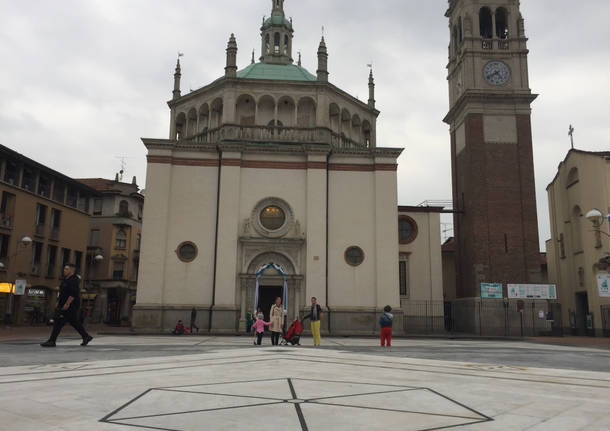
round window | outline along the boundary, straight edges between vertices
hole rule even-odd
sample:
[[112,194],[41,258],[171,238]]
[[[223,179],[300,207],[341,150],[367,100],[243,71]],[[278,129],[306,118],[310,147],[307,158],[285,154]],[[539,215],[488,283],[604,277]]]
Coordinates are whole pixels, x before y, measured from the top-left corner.
[[184,262],[190,262],[194,261],[197,256],[198,252],[197,248],[195,244],[190,242],[185,242],[180,245],[176,251],[179,259]]
[[417,226],[415,222],[412,218],[406,216],[402,216],[399,220],[398,226],[399,234],[399,242],[402,244],[407,244],[413,242],[417,236]]
[[364,253],[361,247],[353,246],[348,248],[345,252],[345,259],[348,264],[352,266],[359,266],[364,260]]
[[261,212],[260,217],[260,221],[263,227],[268,230],[273,231],[280,229],[284,225],[286,220],[286,216],[283,209],[278,206],[272,205],[264,208]]

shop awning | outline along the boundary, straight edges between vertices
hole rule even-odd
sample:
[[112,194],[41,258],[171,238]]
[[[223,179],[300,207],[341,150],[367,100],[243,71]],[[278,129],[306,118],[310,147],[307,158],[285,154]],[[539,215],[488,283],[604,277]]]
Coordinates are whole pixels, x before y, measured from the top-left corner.
[[0,293],[5,293],[7,294],[14,293],[14,284],[4,282],[6,283],[0,283]]

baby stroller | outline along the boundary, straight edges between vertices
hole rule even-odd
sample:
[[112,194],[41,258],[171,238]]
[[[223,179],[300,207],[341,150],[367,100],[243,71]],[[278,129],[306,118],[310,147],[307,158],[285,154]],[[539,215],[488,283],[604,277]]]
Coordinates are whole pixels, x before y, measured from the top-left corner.
[[298,320],[294,320],[290,326],[286,334],[284,336],[281,345],[285,346],[289,343],[294,346],[295,345],[300,345],[300,336],[303,331],[302,323]]

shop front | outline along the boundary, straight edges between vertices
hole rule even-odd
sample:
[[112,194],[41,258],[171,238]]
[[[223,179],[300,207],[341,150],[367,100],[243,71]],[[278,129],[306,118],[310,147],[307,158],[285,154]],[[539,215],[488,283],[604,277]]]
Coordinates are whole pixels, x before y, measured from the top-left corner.
[[49,298],[51,293],[47,287],[31,287],[26,289],[25,295],[22,299],[23,303],[22,323],[34,325],[39,324],[43,324],[47,321],[49,314]]

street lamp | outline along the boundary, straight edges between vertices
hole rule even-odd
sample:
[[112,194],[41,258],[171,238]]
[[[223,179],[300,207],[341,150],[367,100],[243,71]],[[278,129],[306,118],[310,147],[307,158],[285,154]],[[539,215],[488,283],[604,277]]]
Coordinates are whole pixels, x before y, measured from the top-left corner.
[[[15,276],[17,273],[16,269],[17,259],[16,259],[20,251],[18,246],[22,245],[24,248],[33,243],[32,238],[28,236],[24,236],[16,243],[16,250],[14,254],[8,258],[11,260],[15,258],[14,265],[10,265],[14,270]],[[13,300],[15,289],[14,277],[9,277],[9,282],[12,286],[9,296],[9,299],[7,304],[6,317],[5,322],[10,323],[12,322],[12,316]],[[0,269],[4,268],[4,264],[0,263]]]
[[[596,238],[596,248],[601,248],[602,246],[601,236],[602,234],[610,238],[610,234],[601,230],[604,220],[604,215],[600,210],[596,209],[592,209],[585,216],[593,225],[594,230]],[[610,224],[610,214],[608,214],[608,220]]]

